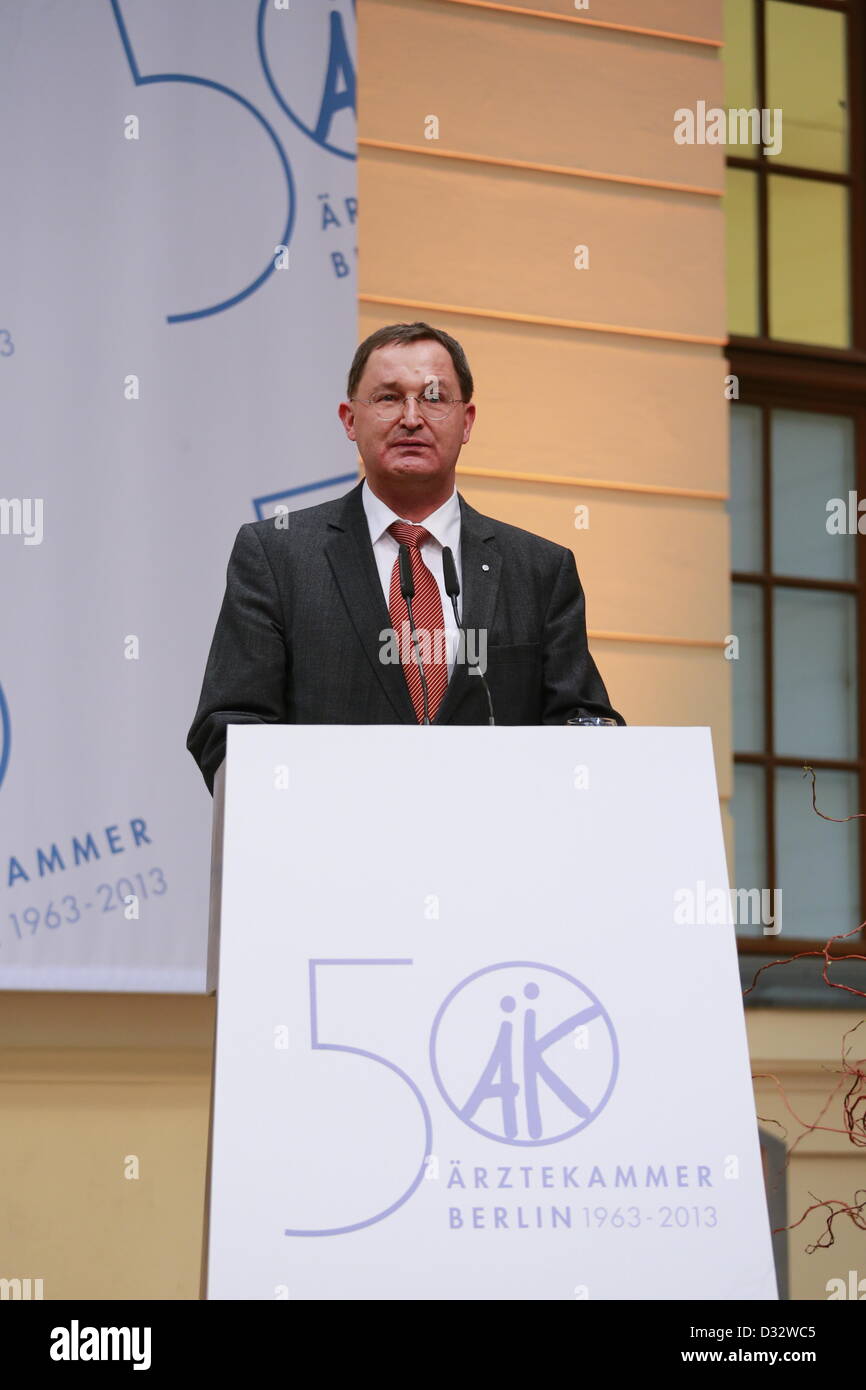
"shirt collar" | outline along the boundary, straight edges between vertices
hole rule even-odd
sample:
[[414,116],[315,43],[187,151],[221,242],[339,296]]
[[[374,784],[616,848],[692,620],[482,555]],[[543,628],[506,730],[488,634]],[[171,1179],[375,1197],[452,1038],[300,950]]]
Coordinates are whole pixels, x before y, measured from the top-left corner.
[[[435,511],[420,523],[441,546],[453,545],[454,527],[459,524],[460,512],[458,492],[456,486],[450,497]],[[371,542],[375,545],[393,522],[405,520],[392,510],[372,492],[365,477],[362,488],[362,500],[370,532]]]

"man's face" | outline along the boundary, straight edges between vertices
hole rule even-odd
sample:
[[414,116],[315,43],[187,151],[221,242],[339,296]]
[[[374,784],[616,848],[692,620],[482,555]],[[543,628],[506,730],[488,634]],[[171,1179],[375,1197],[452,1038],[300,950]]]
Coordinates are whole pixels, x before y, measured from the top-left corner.
[[[340,405],[339,414],[349,439],[357,443],[371,487],[391,491],[396,488],[418,491],[453,482],[454,470],[462,445],[468,441],[475,416],[475,405],[459,403],[460,386],[448,349],[434,340],[424,340],[408,345],[387,345],[371,352],[355,394],[360,399]],[[443,420],[424,418],[414,397],[423,397],[426,389],[430,393],[431,383],[442,394],[457,400]],[[395,421],[381,421],[373,406],[363,403],[382,390],[403,397],[411,395]]]

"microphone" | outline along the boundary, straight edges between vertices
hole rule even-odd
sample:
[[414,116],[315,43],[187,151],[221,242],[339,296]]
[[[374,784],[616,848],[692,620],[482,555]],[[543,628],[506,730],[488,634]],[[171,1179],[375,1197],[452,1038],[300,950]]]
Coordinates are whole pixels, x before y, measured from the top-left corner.
[[[443,547],[442,556],[444,582],[446,593],[451,600],[456,624],[464,639],[464,650],[467,654],[468,660],[468,638],[459,616],[457,600],[460,594],[460,587],[453,555],[450,547]],[[471,669],[475,671],[481,680],[486,694],[489,710],[488,725],[494,728],[495,722],[493,705],[489,686],[483,671],[477,661],[471,663]]]
[[411,634],[416,653],[422,689],[423,711],[423,725],[430,725],[428,688],[421,657],[420,645],[417,637],[412,610],[412,599],[415,593],[415,587],[408,545],[404,543],[399,545],[399,577],[401,593],[407,606]]

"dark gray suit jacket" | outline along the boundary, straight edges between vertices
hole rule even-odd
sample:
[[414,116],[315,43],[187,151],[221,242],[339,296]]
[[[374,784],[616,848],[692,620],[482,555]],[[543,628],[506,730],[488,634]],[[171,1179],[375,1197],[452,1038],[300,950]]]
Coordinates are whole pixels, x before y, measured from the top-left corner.
[[[402,666],[380,662],[381,632],[392,626],[376,566],[359,484],[342,498],[290,514],[283,529],[269,519],[241,526],[229,561],[225,595],[210,650],[199,705],[186,742],[210,789],[225,752],[226,726],[231,723],[381,724],[417,723]],[[584,596],[571,551],[533,534],[481,515],[461,499],[462,622],[467,629],[487,630],[487,675],[498,725],[560,724],[584,712],[624,720],[609,705],[607,692],[587,647]],[[435,720],[435,724],[486,724],[489,712],[481,681],[463,664],[456,664]]]

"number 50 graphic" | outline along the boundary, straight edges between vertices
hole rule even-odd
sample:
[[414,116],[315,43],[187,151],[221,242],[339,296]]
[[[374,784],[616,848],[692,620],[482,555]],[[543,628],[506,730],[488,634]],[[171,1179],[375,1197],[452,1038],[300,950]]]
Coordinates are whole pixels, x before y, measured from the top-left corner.
[[[429,1044],[432,1075],[443,1101],[464,1125],[489,1140],[512,1146],[549,1145],[570,1138],[593,1122],[610,1099],[619,1070],[619,1047],[613,1023],[604,1005],[587,986],[560,968],[533,961],[507,961],[484,967],[462,980],[446,995],[433,1020]],[[391,1071],[408,1087],[424,1118],[425,1147],[412,1182],[383,1209],[350,1224],[327,1228],[285,1230],[287,1236],[339,1235],[366,1228],[393,1214],[411,1198],[424,1178],[426,1162],[432,1151],[432,1122],[429,1108],[419,1086],[404,1070],[380,1054],[352,1046],[322,1041],[319,1036],[317,971],[320,966],[412,966],[412,959],[321,959],[309,961],[311,1050],[344,1052]]]
[[424,1178],[425,1161],[432,1148],[432,1123],[429,1109],[421,1092],[413,1080],[396,1064],[377,1054],[364,1049],[320,1041],[318,1033],[317,966],[410,966],[414,963],[408,959],[341,959],[319,960],[311,959],[309,963],[310,1001],[310,1029],[312,1050],[343,1052],[366,1058],[373,1064],[386,1067],[398,1076],[413,1093],[423,1116],[425,1131],[425,1150],[422,1155],[417,1173],[408,1187],[389,1206],[365,1219],[348,1225],[326,1229],[287,1229],[284,1233],[288,1236],[328,1236],[345,1234],[371,1226],[391,1215],[409,1200]]

